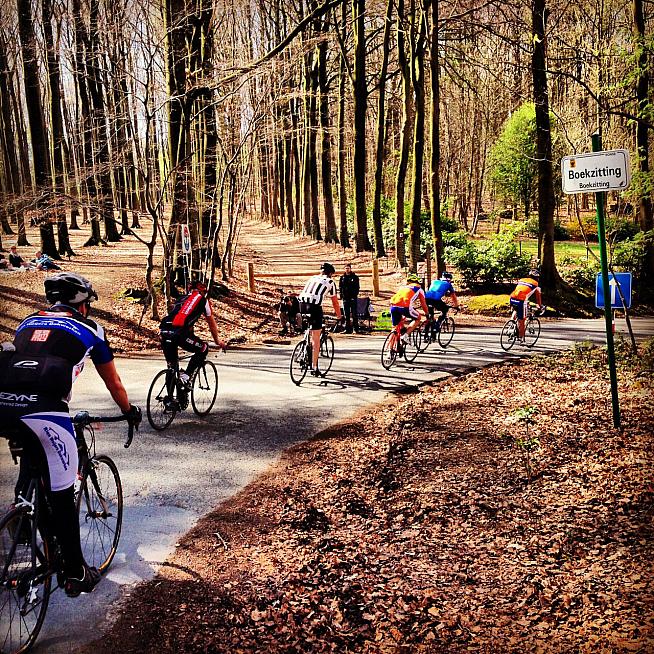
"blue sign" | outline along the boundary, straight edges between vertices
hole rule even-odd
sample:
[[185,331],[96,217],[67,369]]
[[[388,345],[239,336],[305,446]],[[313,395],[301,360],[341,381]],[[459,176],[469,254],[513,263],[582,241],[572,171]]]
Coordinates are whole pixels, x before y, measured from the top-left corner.
[[[622,294],[627,308],[631,308],[632,280],[632,275],[630,272],[620,273],[614,273],[608,272],[609,281],[611,309],[622,309],[623,305],[621,295]],[[596,278],[596,290],[595,303],[597,308],[604,308],[604,300],[602,276],[599,272]],[[620,290],[617,289],[619,284]]]

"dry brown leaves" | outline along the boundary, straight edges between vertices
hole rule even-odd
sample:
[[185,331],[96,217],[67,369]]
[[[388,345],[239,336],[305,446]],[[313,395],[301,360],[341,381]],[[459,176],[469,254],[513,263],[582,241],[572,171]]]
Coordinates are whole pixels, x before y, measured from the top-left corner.
[[[652,477],[652,378],[621,373],[624,431],[612,430],[605,368],[597,351],[502,365],[447,382],[382,407],[290,450],[276,467],[205,519],[185,538],[157,579],[136,589],[109,637],[98,646],[104,652],[654,652],[652,563],[653,557],[654,483]],[[541,447],[532,454],[533,480],[527,482],[523,454],[514,441],[525,427],[510,418],[515,408],[536,406],[534,430]]]

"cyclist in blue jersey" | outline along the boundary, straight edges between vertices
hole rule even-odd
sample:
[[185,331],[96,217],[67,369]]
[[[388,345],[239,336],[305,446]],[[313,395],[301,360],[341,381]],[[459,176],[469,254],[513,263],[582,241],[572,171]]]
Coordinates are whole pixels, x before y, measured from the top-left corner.
[[22,492],[27,471],[26,460],[38,466],[52,511],[53,523],[50,527],[59,544],[62,558],[59,579],[67,595],[73,597],[92,590],[99,580],[99,571],[86,565],[81,549],[78,518],[74,500],[74,483],[77,475],[78,457],[76,441],[68,406],[73,384],[83,369],[86,359],[90,357],[112,398],[133,425],[139,426],[141,410],[131,404],[114,364],[113,353],[107,341],[103,328],[89,317],[91,302],[98,297],[89,281],[80,275],[63,272],[47,277],[44,283],[46,297],[51,306],[24,319],[17,329],[11,350],[0,353],[0,422],[17,432],[27,457],[23,456],[16,493]]
[[441,278],[433,281],[425,294],[426,301],[429,309],[432,320],[436,309],[441,312],[437,320],[437,329],[439,329],[448,312],[450,305],[444,301],[445,296],[453,301],[453,308],[459,309],[459,301],[452,283],[453,275],[446,271],[442,273]]

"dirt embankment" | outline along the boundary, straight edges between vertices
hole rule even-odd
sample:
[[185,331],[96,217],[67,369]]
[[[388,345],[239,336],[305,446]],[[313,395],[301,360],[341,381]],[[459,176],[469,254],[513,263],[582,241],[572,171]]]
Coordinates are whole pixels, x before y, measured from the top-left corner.
[[[154,580],[138,587],[126,602],[110,635],[84,651],[101,653],[224,652],[376,652],[654,652],[654,524],[652,347],[647,355],[620,370],[620,387],[624,430],[611,430],[606,364],[599,349],[504,364],[437,385],[397,401],[391,401],[288,451],[278,465],[199,523]],[[534,424],[527,429],[524,420],[530,413]]]

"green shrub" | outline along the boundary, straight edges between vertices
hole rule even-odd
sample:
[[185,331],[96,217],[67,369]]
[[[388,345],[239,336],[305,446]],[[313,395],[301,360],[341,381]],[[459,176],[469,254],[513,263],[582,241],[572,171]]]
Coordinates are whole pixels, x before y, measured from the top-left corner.
[[447,238],[445,251],[447,260],[456,267],[462,278],[465,285],[469,286],[477,284],[495,284],[520,277],[528,272],[530,265],[530,255],[521,255],[515,238],[522,225],[504,227],[499,233],[488,240],[475,243],[457,233]]
[[593,260],[585,261],[569,256],[563,256],[559,262],[558,268],[563,280],[574,288],[591,290],[595,288],[596,275],[599,269],[599,264]]
[[[562,223],[560,219],[555,219],[554,226],[554,237],[555,241],[562,241],[570,239],[570,234],[567,228]],[[525,233],[533,238],[538,238],[539,232],[539,223],[538,216],[535,215],[529,218],[525,223]]]
[[631,272],[636,280],[642,280],[645,272],[645,258],[647,246],[654,247],[654,229],[647,232],[638,232],[633,238],[629,238],[617,244],[614,249],[612,263],[615,269]]
[[605,228],[607,239],[610,242],[618,243],[634,237],[640,230],[639,225],[631,220],[615,217],[617,218],[610,218],[606,220]]

